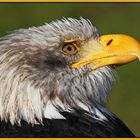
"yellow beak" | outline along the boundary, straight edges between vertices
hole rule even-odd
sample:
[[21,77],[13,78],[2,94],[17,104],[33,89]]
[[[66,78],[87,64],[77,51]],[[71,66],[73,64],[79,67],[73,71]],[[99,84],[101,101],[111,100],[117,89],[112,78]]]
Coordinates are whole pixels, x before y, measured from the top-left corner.
[[[138,41],[131,37],[127,35],[121,34],[113,34],[111,35],[104,35],[100,37],[99,46],[102,46],[100,51],[94,52],[96,51],[90,52],[91,53],[87,56],[82,58],[81,59],[79,62],[72,64],[73,69],[74,68],[78,68],[83,66],[89,64],[93,63],[94,65],[90,68],[94,70],[101,67],[109,65],[123,65],[133,61],[137,59],[140,59],[140,44]],[[88,44],[91,45],[93,44],[91,43]],[[94,47],[94,46],[91,47],[95,48]],[[87,48],[88,50],[88,47]]]

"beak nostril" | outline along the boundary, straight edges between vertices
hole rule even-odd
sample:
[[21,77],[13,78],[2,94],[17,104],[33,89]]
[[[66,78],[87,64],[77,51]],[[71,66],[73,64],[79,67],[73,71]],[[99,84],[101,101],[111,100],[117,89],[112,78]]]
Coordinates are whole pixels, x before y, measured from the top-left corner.
[[113,40],[114,39],[110,39],[106,45],[108,45],[106,46],[110,45]]

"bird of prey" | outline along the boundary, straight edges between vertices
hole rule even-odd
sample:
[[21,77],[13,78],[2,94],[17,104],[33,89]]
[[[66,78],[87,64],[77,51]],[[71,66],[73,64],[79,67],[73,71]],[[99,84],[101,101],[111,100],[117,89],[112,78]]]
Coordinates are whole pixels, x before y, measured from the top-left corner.
[[51,22],[38,27],[32,27],[28,29],[20,29],[10,34],[5,36],[0,39],[0,120],[0,137],[135,137],[135,136],[120,119],[106,108],[106,104],[112,85],[115,81],[116,77],[116,67],[130,62],[136,60],[140,55],[140,45],[138,41],[128,35],[120,34],[102,35],[100,36],[97,30],[88,19],[80,18],[81,19],[67,18],[62,18],[64,19]]

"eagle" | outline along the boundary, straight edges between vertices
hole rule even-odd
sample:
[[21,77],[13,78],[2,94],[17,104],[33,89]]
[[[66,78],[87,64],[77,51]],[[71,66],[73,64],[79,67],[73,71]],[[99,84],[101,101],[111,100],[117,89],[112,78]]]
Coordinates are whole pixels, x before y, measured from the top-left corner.
[[10,34],[0,38],[0,120],[0,137],[80,137],[136,137],[133,133],[117,116],[107,109],[106,104],[110,95],[111,87],[115,83],[117,76],[116,69],[120,66],[131,62],[140,58],[140,45],[138,41],[129,35],[121,34],[116,34],[100,35],[97,30],[88,19],[81,18],[77,19],[71,18],[65,18],[47,23],[41,26],[17,30]]

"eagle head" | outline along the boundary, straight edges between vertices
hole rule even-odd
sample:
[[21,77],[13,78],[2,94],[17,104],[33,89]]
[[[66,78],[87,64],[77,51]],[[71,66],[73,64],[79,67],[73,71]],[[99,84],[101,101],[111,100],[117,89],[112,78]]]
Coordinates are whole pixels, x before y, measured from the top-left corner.
[[116,73],[113,65],[120,65],[131,62],[140,56],[140,52],[139,43],[131,37],[124,35],[108,35],[100,36],[95,27],[94,28],[90,21],[82,18],[78,19],[68,18],[45,24],[45,25],[37,27],[32,27],[28,29],[20,29],[11,34],[1,38],[0,45],[0,114],[1,120],[9,121],[13,124],[19,124],[22,119],[32,124],[41,123],[44,117],[48,117],[53,118],[53,111],[59,113],[59,111],[67,110],[71,110],[76,107],[83,108],[86,110],[90,110],[95,104],[105,105],[107,99],[113,83],[116,77]]

